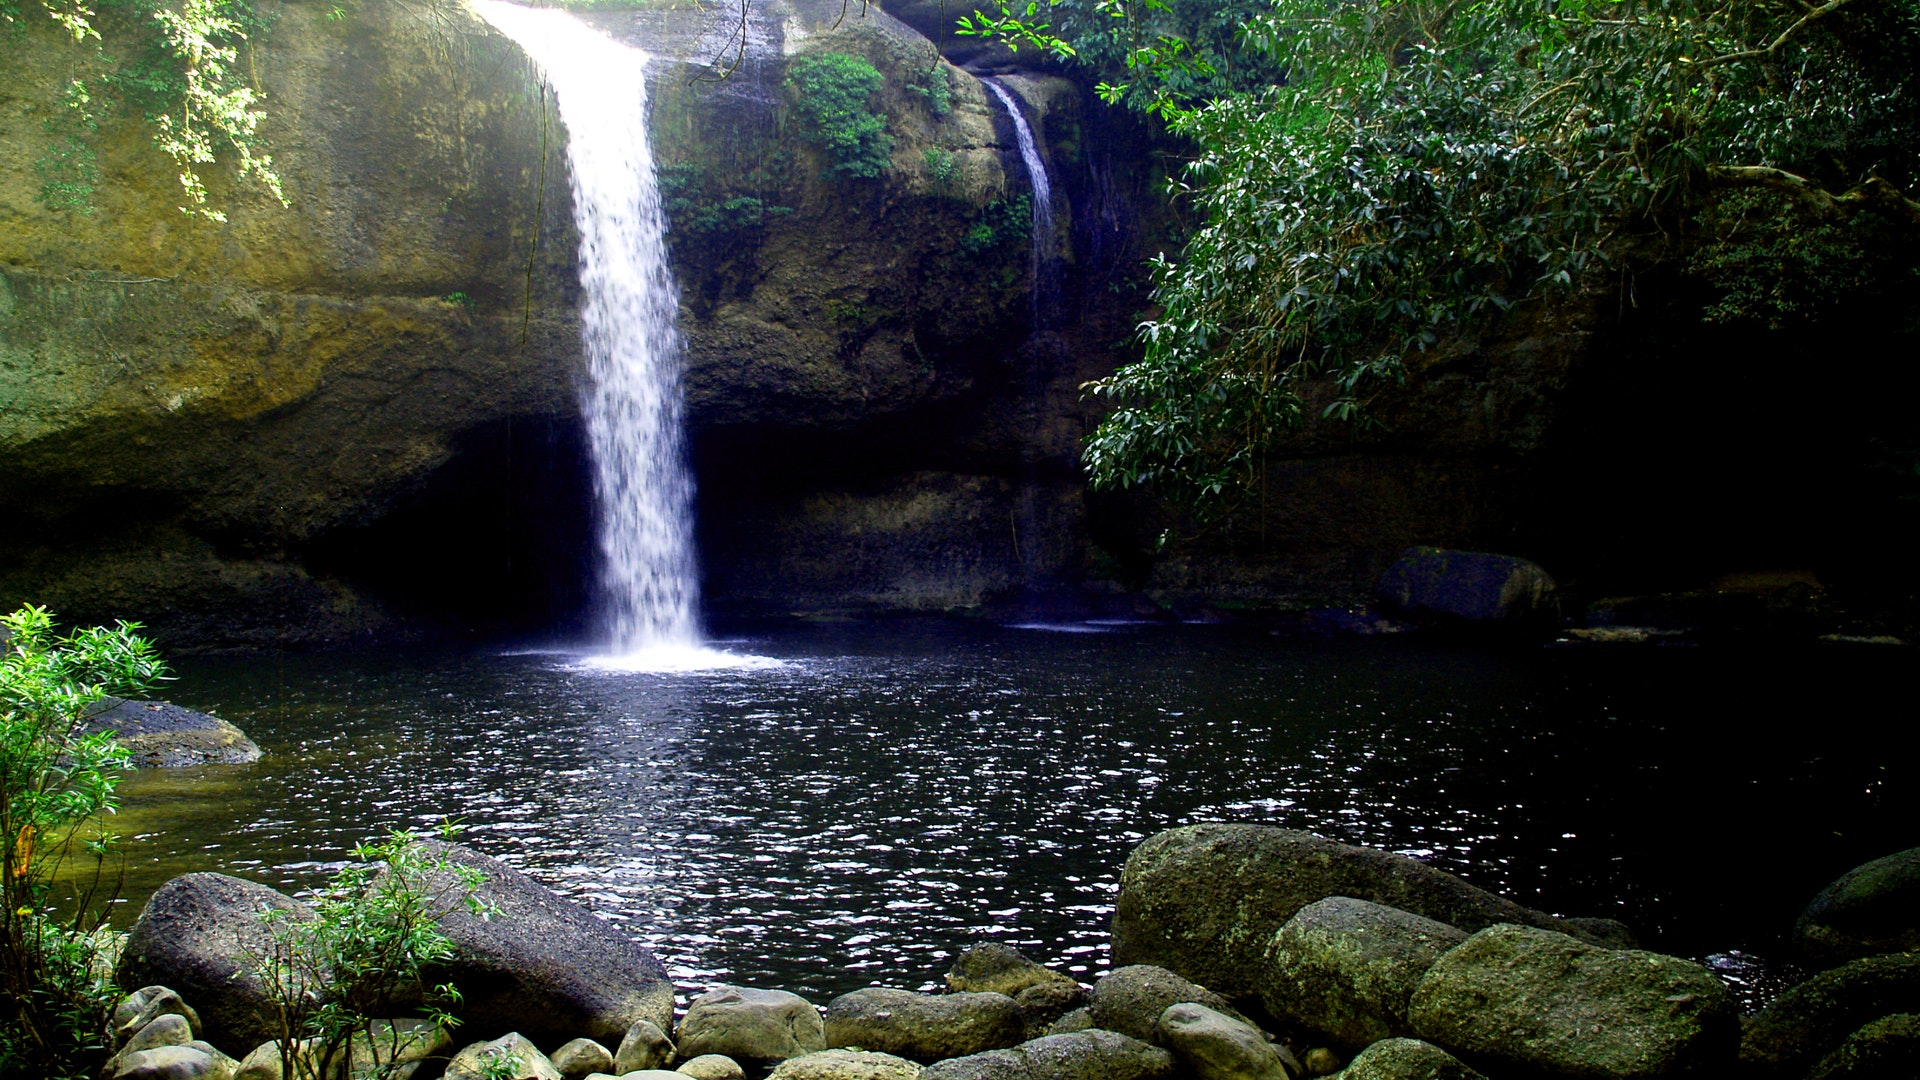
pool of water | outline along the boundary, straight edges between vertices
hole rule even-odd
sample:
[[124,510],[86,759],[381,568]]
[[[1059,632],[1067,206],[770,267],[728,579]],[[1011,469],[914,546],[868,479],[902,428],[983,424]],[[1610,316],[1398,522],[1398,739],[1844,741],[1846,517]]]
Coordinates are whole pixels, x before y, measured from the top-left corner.
[[1371,641],[1297,641],[1202,627],[1078,628],[1089,634],[928,622],[782,628],[725,643],[778,665],[665,675],[596,669],[562,653],[504,649],[186,658],[164,696],[237,722],[266,750],[258,765],[138,773],[125,784],[120,828],[129,857],[126,918],[168,876],[211,868],[295,890],[312,885],[360,841],[389,828],[459,818],[470,841],[614,921],[655,949],[685,990],[728,980],[825,997],[872,983],[932,987],[960,948],[998,939],[1090,981],[1104,965],[1120,866],[1139,840],[1170,825],[1217,820],[1269,823],[1405,852],[1539,908],[1628,920],[1650,946],[1716,961],[1735,982],[1760,980],[1798,910],[1819,887],[1856,862],[1920,843],[1920,767],[1908,698],[1911,650],[1839,647],[1766,653],[1688,649],[1492,650]]

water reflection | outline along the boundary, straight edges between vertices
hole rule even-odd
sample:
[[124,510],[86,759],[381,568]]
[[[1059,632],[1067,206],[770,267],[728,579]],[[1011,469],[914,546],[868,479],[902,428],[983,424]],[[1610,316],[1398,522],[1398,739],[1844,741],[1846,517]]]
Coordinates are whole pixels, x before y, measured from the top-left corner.
[[[1130,629],[1092,636],[909,625],[796,630],[728,647],[782,660],[781,666],[684,675],[587,673],[556,655],[370,655],[190,660],[172,696],[240,723],[269,753],[258,765],[138,776],[125,787],[135,897],[185,869],[222,869],[291,889],[310,884],[357,841],[388,827],[461,818],[473,844],[521,867],[653,945],[685,987],[732,979],[824,996],[873,982],[932,987],[955,951],[982,937],[1008,942],[1090,979],[1102,965],[1119,869],[1129,849],[1158,828],[1206,819],[1267,822],[1403,851],[1552,911],[1623,916],[1663,946],[1696,955],[1767,946],[1814,889],[1852,863],[1914,843],[1914,756],[1891,742],[1913,737],[1866,710],[1901,676],[1901,663],[1812,653],[1785,664],[1770,656],[1494,654],[1400,646],[1290,644],[1202,629]],[[1827,719],[1791,740],[1750,738],[1756,726],[1801,719],[1816,701]]]

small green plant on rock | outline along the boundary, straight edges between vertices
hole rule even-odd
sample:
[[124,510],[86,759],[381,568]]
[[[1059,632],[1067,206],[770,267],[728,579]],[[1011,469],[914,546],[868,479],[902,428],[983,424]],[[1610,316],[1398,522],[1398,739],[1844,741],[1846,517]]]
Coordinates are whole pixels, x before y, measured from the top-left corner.
[[[270,953],[253,957],[278,1015],[278,1042],[285,1080],[383,1080],[403,1074],[407,1065],[421,1056],[433,1029],[454,1028],[461,995],[452,983],[431,985],[426,974],[432,965],[452,958],[455,946],[440,928],[440,920],[460,910],[485,918],[491,911],[475,892],[484,879],[480,871],[454,862],[447,854],[428,852],[411,830],[394,830],[382,841],[361,845],[352,852],[356,861],[339,871],[311,900],[313,918],[297,918],[284,911],[263,912],[274,942]],[[424,1032],[384,1019],[411,1008],[428,1022]],[[440,830],[449,839],[459,831],[450,823]]]
[[923,156],[928,175],[935,185],[943,185],[951,180],[954,169],[954,154],[945,148],[934,146],[925,149]]
[[838,53],[814,53],[795,58],[788,69],[784,85],[796,96],[796,113],[803,135],[818,146],[830,161],[830,172],[853,178],[875,178],[890,169],[893,137],[886,132],[885,118],[869,109],[870,99],[884,86],[884,76],[865,59]]
[[927,82],[923,85],[913,85],[908,88],[926,99],[929,111],[936,119],[943,119],[951,113],[951,93],[950,78],[943,64],[936,58],[928,73]]
[[1024,240],[1032,234],[1032,206],[1030,196],[1023,194],[1010,198],[996,199],[986,207],[960,239],[958,245],[965,254],[978,256],[993,250],[1011,241]]
[[[133,623],[81,629],[61,638],[47,610],[29,605],[0,618],[0,805],[0,1003],[0,1076],[89,1077],[105,1053],[108,1016],[120,996],[110,980],[115,936],[105,927],[107,907],[118,895],[118,879],[107,874],[113,836],[103,823],[118,805],[115,792],[128,757],[110,731],[88,732],[89,715],[110,695],[142,694],[167,677],[164,664]],[[62,882],[71,883],[71,895],[59,895]]]

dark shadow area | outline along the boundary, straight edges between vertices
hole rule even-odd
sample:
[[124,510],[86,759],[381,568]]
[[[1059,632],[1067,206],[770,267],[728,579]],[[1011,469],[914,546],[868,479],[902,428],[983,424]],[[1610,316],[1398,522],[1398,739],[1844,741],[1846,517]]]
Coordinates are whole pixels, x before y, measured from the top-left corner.
[[459,439],[453,456],[417,492],[397,502],[393,510],[365,527],[333,532],[304,554],[311,571],[344,579],[412,619],[473,633],[577,630],[583,620],[591,585],[594,551],[591,471],[579,419],[539,416],[514,419],[473,428]]

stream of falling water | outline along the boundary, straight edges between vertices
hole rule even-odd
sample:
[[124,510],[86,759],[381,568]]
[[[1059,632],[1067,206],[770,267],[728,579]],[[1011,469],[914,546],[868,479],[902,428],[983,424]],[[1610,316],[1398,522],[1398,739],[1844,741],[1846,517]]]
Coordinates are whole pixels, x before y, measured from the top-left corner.
[[995,95],[1007,110],[1015,131],[1019,150],[1030,181],[1033,199],[1031,231],[1033,298],[1036,331],[1040,329],[1054,298],[1054,274],[1057,255],[1050,181],[1034,135],[1014,95],[995,79],[984,79],[984,83]]
[[524,49],[552,88],[568,138],[567,151],[580,249],[581,312],[587,372],[582,399],[594,469],[604,628],[609,654],[596,659],[605,666],[650,670],[721,666],[738,659],[703,648],[698,615],[699,585],[691,522],[694,490],[684,447],[678,293],[667,259],[663,214],[646,123],[648,53],[613,40],[560,10],[527,8],[497,0],[475,0],[480,14]]

